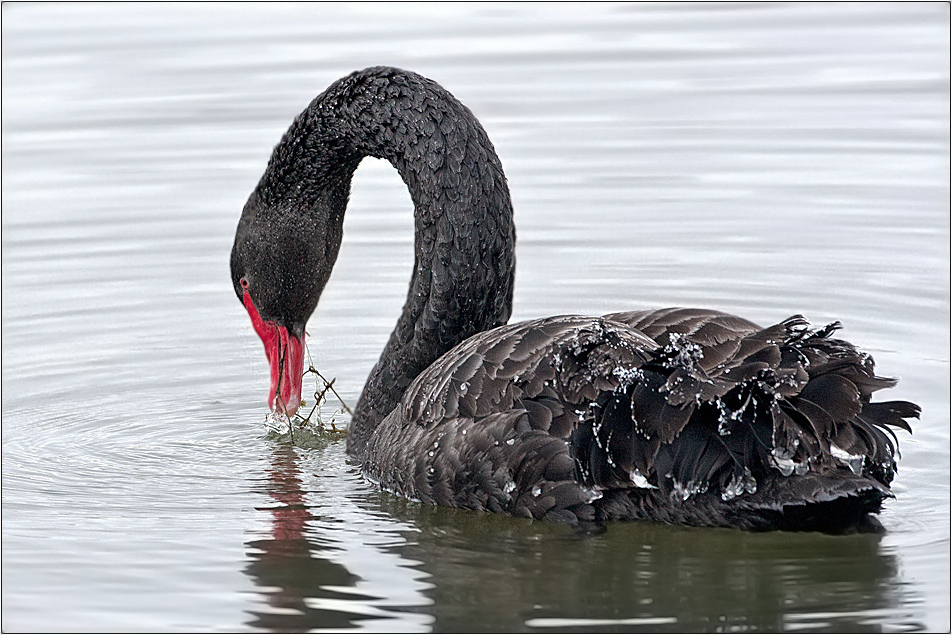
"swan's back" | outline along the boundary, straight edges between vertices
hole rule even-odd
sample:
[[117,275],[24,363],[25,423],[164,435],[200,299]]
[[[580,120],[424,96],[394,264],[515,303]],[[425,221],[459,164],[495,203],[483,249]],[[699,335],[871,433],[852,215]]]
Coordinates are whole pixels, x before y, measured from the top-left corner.
[[658,311],[611,314],[602,318],[563,316],[504,326],[472,336],[439,359],[412,382],[398,407],[375,430],[362,460],[365,473],[387,490],[429,503],[557,520],[653,519],[672,523],[759,528],[837,529],[861,525],[869,512],[878,512],[894,473],[896,445],[890,427],[909,428],[904,419],[918,415],[918,407],[906,402],[871,403],[871,393],[895,382],[874,376],[872,359],[846,342],[830,337],[837,325],[815,330],[799,315],[766,329],[734,316],[706,310],[669,309]]

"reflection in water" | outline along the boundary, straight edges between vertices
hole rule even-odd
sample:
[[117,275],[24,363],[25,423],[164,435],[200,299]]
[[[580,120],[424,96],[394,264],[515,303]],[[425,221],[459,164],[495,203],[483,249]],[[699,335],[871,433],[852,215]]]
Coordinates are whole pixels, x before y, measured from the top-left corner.
[[784,631],[798,630],[845,631],[916,630],[924,628],[908,607],[917,603],[897,580],[896,558],[882,553],[879,535],[834,536],[780,532],[756,534],[737,531],[672,527],[651,523],[614,524],[601,535],[579,535],[564,527],[483,514],[473,514],[416,505],[392,498],[383,503],[397,518],[411,518],[422,531],[416,542],[398,550],[406,557],[424,562],[423,569],[432,575],[437,632],[471,629],[472,615],[481,614],[480,630],[535,631]]
[[[277,440],[272,448],[271,463],[263,489],[275,504],[261,509],[271,515],[271,536],[247,542],[250,561],[245,571],[260,590],[266,606],[249,612],[255,617],[248,622],[249,626],[279,632],[299,632],[317,629],[338,630],[363,629],[392,632],[428,630],[427,625],[433,620],[427,615],[413,611],[413,607],[430,603],[418,590],[429,586],[420,579],[428,577],[411,568],[415,565],[383,550],[406,540],[398,531],[409,529],[370,511],[364,511],[355,503],[328,491],[309,491],[305,484],[315,479],[300,464],[312,465],[330,443],[325,440],[304,451]],[[330,478],[316,485],[340,485],[343,479]]]
[[253,612],[251,626],[274,631],[329,629],[556,632],[581,630],[598,632],[761,631],[911,631],[925,628],[914,608],[922,603],[899,579],[895,556],[885,553],[878,535],[831,536],[813,533],[763,533],[672,527],[651,523],[613,524],[600,534],[583,534],[565,526],[497,515],[431,507],[384,494],[352,497],[357,477],[344,461],[342,442],[334,440],[315,450],[275,443],[265,489],[276,504],[266,509],[272,516],[271,537],[250,541],[248,574],[260,589],[267,606]]
[[270,610],[263,612],[253,611],[255,618],[250,625],[271,630],[300,632],[319,622],[330,628],[342,628],[350,625],[349,616],[334,612],[323,611],[318,615],[306,605],[304,599],[313,596],[325,585],[352,586],[357,578],[344,568],[319,557],[311,557],[312,548],[304,534],[307,522],[313,519],[305,504],[305,497],[297,467],[295,450],[289,446],[275,448],[266,491],[274,499],[275,505],[267,509],[273,516],[272,536],[268,539],[255,540],[248,543],[253,561],[245,570],[262,589]]

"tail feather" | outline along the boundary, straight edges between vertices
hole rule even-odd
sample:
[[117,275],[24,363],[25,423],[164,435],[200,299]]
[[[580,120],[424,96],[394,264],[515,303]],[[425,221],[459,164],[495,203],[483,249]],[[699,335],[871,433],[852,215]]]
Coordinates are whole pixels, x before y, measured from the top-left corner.
[[[598,506],[604,518],[623,513],[685,523],[797,528],[816,528],[857,525],[861,517],[879,511],[895,472],[896,437],[893,428],[912,430],[906,420],[920,415],[919,407],[906,401],[870,402],[874,391],[894,385],[896,380],[875,376],[872,358],[845,341],[830,337],[840,326],[838,322],[816,329],[799,315],[774,326],[740,334],[735,322],[719,330],[709,325],[720,318],[708,315],[704,333],[691,325],[702,318],[692,314],[679,321],[674,313],[663,316],[678,329],[659,332],[643,315],[617,316],[618,321],[649,324],[646,332],[660,343],[655,357],[637,367],[637,380],[592,400],[572,439],[572,449],[584,484],[607,493]],[[736,340],[716,339],[732,333]]]

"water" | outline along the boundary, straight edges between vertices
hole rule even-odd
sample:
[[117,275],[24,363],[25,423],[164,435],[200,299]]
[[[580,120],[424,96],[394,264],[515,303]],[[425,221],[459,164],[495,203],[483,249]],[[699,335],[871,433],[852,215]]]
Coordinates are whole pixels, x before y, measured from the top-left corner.
[[[3,4],[2,421],[2,626],[4,630],[256,630],[361,629],[395,631],[900,631],[949,629],[949,6],[938,4],[759,5],[111,5]],[[902,435],[900,471],[879,537],[739,532],[628,523],[588,537],[557,525],[422,506],[375,491],[346,460],[340,435],[297,446],[265,435],[266,364],[258,341],[230,287],[227,258],[240,209],[287,124],[325,85],[352,70],[379,63],[403,66],[437,79],[474,110],[495,142],[510,179],[519,233],[515,318],[680,305],[714,307],[768,323],[802,311],[818,324],[840,318],[847,336],[875,355],[881,372],[903,378],[893,396],[919,402],[924,413],[913,437]],[[352,405],[400,310],[412,260],[411,207],[400,180],[388,165],[367,160],[357,173],[339,266],[309,327],[313,359]],[[323,417],[343,420],[330,399]]]

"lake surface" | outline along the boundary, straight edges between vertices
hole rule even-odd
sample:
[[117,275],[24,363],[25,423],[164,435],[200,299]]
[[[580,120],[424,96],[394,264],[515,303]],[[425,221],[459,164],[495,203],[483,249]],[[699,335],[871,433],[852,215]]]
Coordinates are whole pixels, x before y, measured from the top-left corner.
[[[2,627],[4,631],[596,631],[914,631],[950,629],[949,4],[530,5],[3,4],[2,387]],[[601,535],[579,535],[565,526],[424,506],[378,492],[346,460],[340,434],[292,442],[266,433],[266,358],[229,281],[228,256],[239,213],[288,123],[330,82],[355,69],[382,63],[408,68],[438,80],[477,113],[495,144],[509,177],[519,233],[514,319],[680,305],[720,308],[768,324],[802,312],[817,324],[842,319],[843,335],[874,355],[881,373],[903,379],[889,397],[917,401],[924,411],[912,437],[903,433],[896,496],[881,515],[885,535],[754,534],[643,523],[611,525]],[[313,360],[352,407],[404,301],[413,256],[410,198],[390,165],[368,159],[356,176],[339,263],[309,328]],[[346,423],[329,398],[322,417]]]

